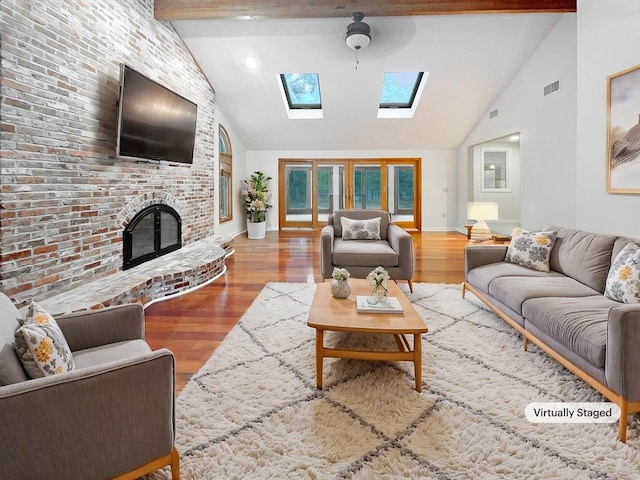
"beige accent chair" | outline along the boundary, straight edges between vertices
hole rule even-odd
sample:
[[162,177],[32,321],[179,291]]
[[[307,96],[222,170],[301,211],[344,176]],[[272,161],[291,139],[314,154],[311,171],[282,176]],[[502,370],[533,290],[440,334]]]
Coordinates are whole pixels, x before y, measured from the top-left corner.
[[179,480],[179,455],[174,445],[175,433],[175,388],[174,357],[167,349],[153,351],[144,340],[144,312],[141,305],[131,304],[63,316],[55,318],[73,354],[75,369],[70,372],[29,380],[14,348],[14,333],[20,323],[21,315],[7,296],[0,293],[0,424],[2,428],[2,459],[0,463],[0,479],[60,478],[84,480],[113,478],[122,479],[135,479],[169,464],[174,480]]
[[[323,279],[331,279],[334,266],[347,269],[353,278],[365,278],[369,272],[378,266],[382,266],[386,269],[393,280],[407,280],[411,291],[414,266],[414,254],[412,237],[403,229],[392,222],[389,212],[382,210],[343,209],[335,211],[328,219],[328,223],[321,231],[320,249],[321,263],[321,275]],[[381,240],[343,240],[341,220],[342,217],[358,220],[367,220],[380,217],[380,234]]]

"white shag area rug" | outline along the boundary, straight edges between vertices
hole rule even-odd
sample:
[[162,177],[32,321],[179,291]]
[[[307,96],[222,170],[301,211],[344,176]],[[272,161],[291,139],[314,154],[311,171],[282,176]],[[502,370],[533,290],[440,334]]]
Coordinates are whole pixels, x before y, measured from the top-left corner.
[[[407,362],[373,362],[326,358],[324,365],[324,390],[316,390],[315,367],[315,330],[305,324],[316,285],[301,283],[269,283],[199,372],[193,376],[177,399],[177,446],[181,455],[181,473],[184,480],[222,479],[640,479],[640,422],[636,414],[630,422],[627,445],[617,441],[617,424],[532,424],[525,417],[525,407],[532,402],[601,402],[605,399],[531,344],[525,353],[520,336],[469,293],[462,300],[459,285],[415,284],[413,294],[401,285],[430,329],[423,337],[423,393],[414,391],[413,366]],[[393,337],[351,335],[326,332],[326,342],[396,347]],[[165,478],[166,472],[158,472],[152,478]]]

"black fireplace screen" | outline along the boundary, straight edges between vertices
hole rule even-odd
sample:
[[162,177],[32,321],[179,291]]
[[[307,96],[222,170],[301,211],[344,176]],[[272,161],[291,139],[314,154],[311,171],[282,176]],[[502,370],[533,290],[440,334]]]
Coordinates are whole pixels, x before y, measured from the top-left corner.
[[157,204],[148,207],[138,213],[125,228],[123,236],[123,246],[124,250],[123,261],[123,269],[127,269],[181,248],[181,219],[179,215],[172,207],[162,204]]

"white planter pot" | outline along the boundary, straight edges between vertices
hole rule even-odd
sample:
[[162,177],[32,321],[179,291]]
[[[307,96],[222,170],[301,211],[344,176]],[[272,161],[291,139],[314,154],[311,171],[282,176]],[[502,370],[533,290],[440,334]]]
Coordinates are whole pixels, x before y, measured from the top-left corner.
[[261,239],[265,238],[266,234],[266,221],[254,223],[247,221],[247,231],[249,239]]

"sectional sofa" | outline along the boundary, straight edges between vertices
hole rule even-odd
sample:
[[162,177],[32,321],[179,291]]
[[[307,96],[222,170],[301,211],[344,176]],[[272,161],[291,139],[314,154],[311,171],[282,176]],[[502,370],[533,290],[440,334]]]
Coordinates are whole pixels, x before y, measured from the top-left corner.
[[516,234],[509,245],[469,245],[465,251],[465,280],[462,287],[462,296],[469,290],[505,321],[522,334],[525,351],[529,340],[536,345],[620,408],[618,438],[625,443],[628,415],[640,411],[640,302],[640,248],[637,241],[614,235],[597,234],[579,230],[548,225],[539,232],[524,232],[524,238]]

